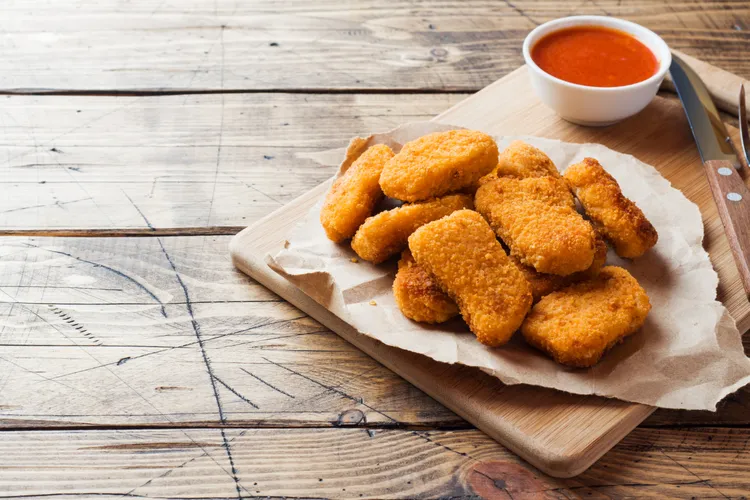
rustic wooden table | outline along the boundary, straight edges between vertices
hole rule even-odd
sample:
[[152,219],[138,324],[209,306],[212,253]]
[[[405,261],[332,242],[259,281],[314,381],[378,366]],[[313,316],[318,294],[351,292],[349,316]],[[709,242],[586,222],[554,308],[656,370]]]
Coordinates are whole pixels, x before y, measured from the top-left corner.
[[2,498],[34,496],[245,497],[405,498],[410,497],[565,498],[580,497],[741,497],[750,491],[750,389],[728,397],[717,413],[658,411],[582,476],[567,480],[548,478],[305,315],[233,269],[226,248],[232,234],[331,176],[332,169],[319,167],[310,153],[344,145],[349,137],[431,117],[522,64],[520,41],[537,23],[572,14],[611,14],[655,28],[671,46],[742,76],[750,78],[750,2],[576,1],[336,2],[208,0],[155,1],[141,0],[5,0],[0,6],[4,58],[0,62],[1,195],[0,200],[0,492]]

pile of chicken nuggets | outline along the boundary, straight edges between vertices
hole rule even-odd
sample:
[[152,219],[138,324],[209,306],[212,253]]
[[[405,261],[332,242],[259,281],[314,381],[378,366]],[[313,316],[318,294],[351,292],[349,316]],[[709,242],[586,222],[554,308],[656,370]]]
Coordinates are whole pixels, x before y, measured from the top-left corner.
[[[393,291],[397,305],[405,316],[420,323],[442,323],[460,314],[480,343],[494,347],[505,344],[519,328],[525,340],[563,365],[586,368],[597,363],[606,351],[642,326],[651,307],[646,292],[626,269],[605,265],[609,242],[620,257],[637,259],[657,243],[657,232],[638,207],[624,195],[615,179],[592,157],[568,167],[563,175],[544,152],[522,141],[514,141],[501,153],[492,137],[476,130],[454,130],[426,135],[405,144],[397,154],[382,143],[369,148],[331,185],[319,217],[329,239],[338,243],[351,239],[351,247],[361,259],[377,264],[400,254]],[[373,214],[385,196],[404,202],[399,207]],[[576,198],[585,213],[577,211]]]

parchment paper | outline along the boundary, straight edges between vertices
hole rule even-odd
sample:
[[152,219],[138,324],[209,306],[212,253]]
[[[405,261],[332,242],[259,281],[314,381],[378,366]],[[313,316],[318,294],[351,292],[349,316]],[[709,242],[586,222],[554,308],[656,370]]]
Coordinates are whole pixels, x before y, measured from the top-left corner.
[[[646,290],[653,307],[642,329],[606,354],[600,363],[589,369],[571,369],[559,365],[526,344],[518,332],[508,345],[491,349],[479,343],[460,318],[438,326],[423,325],[405,318],[396,306],[391,289],[396,269],[395,261],[375,266],[363,261],[352,262],[356,256],[348,244],[335,244],[328,240],[319,222],[319,202],[289,236],[286,247],[274,256],[267,256],[267,264],[359,331],[386,344],[422,354],[439,361],[476,366],[507,384],[526,383],[579,394],[594,394],[666,408],[715,410],[717,401],[750,382],[750,360],[744,354],[740,334],[728,311],[716,298],[718,278],[702,245],[703,226],[699,209],[649,165],[598,144],[571,144],[545,138],[523,137],[495,137],[501,150],[514,139],[521,139],[545,151],[561,170],[587,156],[596,157],[618,181],[625,195],[636,202],[659,232],[659,243],[642,258],[632,261],[621,259],[610,249],[607,262],[628,269]],[[398,150],[403,143],[430,132],[458,128],[426,122],[406,125],[387,133],[352,140],[339,171],[344,171],[370,144],[385,143]],[[330,163],[332,154],[321,154],[316,159]],[[339,162],[345,153],[339,150],[333,153]]]

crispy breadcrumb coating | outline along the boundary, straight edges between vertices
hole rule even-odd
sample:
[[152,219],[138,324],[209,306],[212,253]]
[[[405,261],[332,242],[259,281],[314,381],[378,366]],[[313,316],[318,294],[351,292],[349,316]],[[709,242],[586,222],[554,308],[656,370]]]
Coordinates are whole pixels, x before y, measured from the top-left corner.
[[488,173],[496,166],[498,158],[497,145],[491,136],[477,131],[467,130],[454,130],[429,134],[407,143],[403,147],[386,165],[380,177],[380,184],[384,193],[390,197],[409,202],[423,200],[460,190],[475,183],[480,177]]
[[410,251],[405,249],[398,264],[398,270],[393,285],[393,291],[396,302],[399,308],[406,317],[418,322],[433,323],[442,323],[458,315],[459,309],[455,303],[440,287],[431,275],[416,263]]
[[596,159],[586,158],[581,162],[570,166],[565,172],[564,177],[594,224],[613,245],[617,254],[625,258],[634,258],[639,257],[656,244],[658,239],[658,233],[639,208],[630,200],[623,195],[617,182],[601,165]]
[[550,158],[542,151],[535,147],[520,140],[516,140],[511,143],[507,147],[500,155],[496,172],[497,176],[508,176],[520,178],[537,177],[543,177],[548,176],[559,178],[560,174],[557,168]]
[[369,148],[338,178],[334,182],[326,197],[320,213],[320,221],[329,239],[335,242],[339,242],[353,237],[359,227],[371,214],[378,201],[382,199],[383,194],[379,184],[379,179],[386,162],[394,156],[393,151],[386,145],[379,144]]
[[[397,305],[405,316],[415,321],[429,323],[439,323],[444,322],[459,314],[456,304],[438,285],[432,276],[416,263],[410,251],[405,249],[398,264],[398,270],[393,286],[393,290]],[[606,259],[607,247],[602,239],[597,239],[597,250],[594,262],[589,269],[567,276],[561,276],[536,272],[533,268],[522,264],[514,257],[510,258],[529,282],[534,303],[538,302],[542,297],[567,286],[596,276],[604,265]]]
[[538,302],[541,298],[553,292],[561,289],[571,284],[595,277],[600,271],[605,264],[607,253],[607,248],[606,244],[602,238],[598,237],[596,241],[596,249],[594,259],[592,264],[588,269],[565,276],[537,272],[534,268],[523,264],[515,256],[511,256],[511,260],[517,265],[519,269],[530,284],[534,303]]
[[352,241],[352,249],[363,259],[375,263],[379,263],[400,252],[407,247],[407,238],[422,225],[447,215],[457,210],[473,207],[472,196],[464,194],[456,194],[417,203],[403,205],[368,218],[356,233]]
[[476,208],[488,221],[496,233],[510,249],[512,255],[516,256],[521,263],[531,266],[538,272],[561,275],[563,276],[588,269],[592,264],[596,249],[596,235],[592,226],[574,208],[574,201],[563,180],[551,177],[523,178],[499,177],[483,183],[476,192],[475,199]]
[[642,326],[651,307],[647,294],[634,278],[625,269],[613,266],[603,268],[597,277],[573,285],[542,298],[532,309],[521,328],[527,342],[545,352],[561,364],[577,367],[590,367],[597,363],[605,351],[636,331]]
[[443,290],[457,303],[463,317],[480,342],[489,346],[498,346],[506,343],[521,324],[532,303],[532,296],[528,282],[506,254],[489,225],[476,211],[460,210],[439,220],[424,225],[409,237],[409,247],[415,259],[438,283]]

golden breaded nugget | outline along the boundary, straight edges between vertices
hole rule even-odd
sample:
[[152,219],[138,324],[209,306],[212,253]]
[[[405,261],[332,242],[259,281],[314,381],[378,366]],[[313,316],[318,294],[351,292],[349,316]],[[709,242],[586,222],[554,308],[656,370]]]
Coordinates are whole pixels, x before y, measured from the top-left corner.
[[[404,315],[414,321],[429,323],[439,323],[444,322],[459,314],[458,308],[453,300],[438,286],[433,277],[417,264],[408,248],[403,253],[398,265],[398,271],[393,285],[393,289],[397,304]],[[607,247],[603,239],[597,237],[597,248],[594,261],[589,269],[566,276],[561,276],[537,272],[532,268],[520,263],[516,257],[509,257],[529,282],[534,303],[538,302],[542,297],[574,283],[595,277],[606,263]]]
[[439,286],[431,275],[416,263],[410,251],[405,249],[398,264],[398,270],[393,285],[393,291],[396,302],[399,308],[406,317],[418,322],[433,323],[442,323],[458,315],[459,309],[455,303]]
[[368,218],[356,233],[352,241],[352,248],[361,258],[377,264],[398,253],[407,247],[407,238],[422,225],[464,208],[474,208],[471,196],[464,194],[456,194],[421,202],[406,204],[394,209],[382,212],[374,216]]
[[491,136],[477,131],[467,130],[454,130],[429,134],[407,143],[403,147],[386,165],[380,177],[380,185],[387,196],[401,200],[411,202],[423,200],[460,190],[471,185],[494,168],[498,159],[497,145]]
[[561,289],[571,284],[595,277],[600,271],[605,264],[607,253],[607,246],[603,239],[599,237],[596,241],[596,249],[594,259],[592,264],[588,269],[564,276],[537,272],[534,268],[523,264],[515,256],[511,256],[511,260],[517,265],[519,269],[530,284],[533,298],[535,303],[545,296],[553,292]]
[[563,276],[588,269],[592,264],[596,249],[596,235],[592,226],[575,211],[573,199],[563,180],[551,177],[523,178],[499,177],[483,183],[476,192],[475,199],[476,208],[488,221],[497,234],[510,249],[512,255],[516,256],[522,263],[533,267],[536,271]]
[[492,230],[479,213],[469,210],[461,210],[421,227],[409,237],[409,247],[415,259],[438,283],[443,290],[457,303],[463,317],[480,342],[489,346],[498,346],[507,342],[519,327],[533,302],[529,285],[521,273],[509,259]]
[[550,177],[560,178],[560,174],[557,168],[549,157],[542,151],[535,147],[520,140],[516,140],[511,143],[500,155],[496,172],[498,176],[508,176],[520,178],[539,177],[552,176]]
[[617,182],[594,158],[585,158],[582,162],[572,165],[565,172],[564,177],[594,224],[613,245],[617,254],[625,258],[635,258],[642,255],[657,243],[658,233],[639,208],[630,200],[623,195]]
[[376,204],[384,196],[378,182],[385,163],[395,155],[388,146],[380,144],[369,148],[338,178],[334,182],[327,195],[320,213],[320,221],[329,239],[335,242],[340,242],[352,237],[360,226],[371,214]]
[[522,327],[524,338],[532,345],[547,353],[559,363],[576,367],[588,367],[597,363],[604,352],[641,327],[651,307],[647,294],[634,278],[625,269],[607,265],[595,278],[575,284],[544,297],[533,307]]

